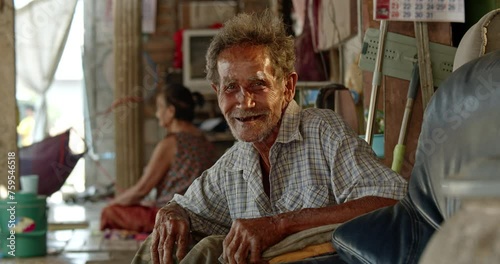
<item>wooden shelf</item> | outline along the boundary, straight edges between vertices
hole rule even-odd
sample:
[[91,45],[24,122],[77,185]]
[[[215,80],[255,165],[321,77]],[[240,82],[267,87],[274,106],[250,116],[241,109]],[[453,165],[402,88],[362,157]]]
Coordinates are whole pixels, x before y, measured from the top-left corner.
[[333,83],[333,81],[298,81],[296,87],[299,88],[319,88],[327,85]]

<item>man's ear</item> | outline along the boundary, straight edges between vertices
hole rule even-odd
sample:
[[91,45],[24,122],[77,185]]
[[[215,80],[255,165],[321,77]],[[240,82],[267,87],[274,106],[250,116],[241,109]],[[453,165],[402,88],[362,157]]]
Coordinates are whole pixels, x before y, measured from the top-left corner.
[[216,92],[217,95],[218,89],[218,88],[216,84],[212,83],[211,84],[212,89]]
[[295,72],[291,72],[285,79],[285,90],[284,92],[285,96],[285,100],[288,102],[292,101],[295,95],[297,81],[298,79],[298,74]]

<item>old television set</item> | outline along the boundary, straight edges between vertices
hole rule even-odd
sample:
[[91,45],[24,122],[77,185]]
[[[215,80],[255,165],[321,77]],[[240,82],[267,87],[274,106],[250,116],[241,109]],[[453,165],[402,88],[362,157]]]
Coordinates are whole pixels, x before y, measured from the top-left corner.
[[206,67],[205,55],[213,36],[217,33],[218,29],[188,29],[183,32],[182,52],[183,54],[183,68],[182,73],[184,85],[193,91],[197,91],[203,94],[212,94],[212,89],[210,83],[206,80],[205,65]]

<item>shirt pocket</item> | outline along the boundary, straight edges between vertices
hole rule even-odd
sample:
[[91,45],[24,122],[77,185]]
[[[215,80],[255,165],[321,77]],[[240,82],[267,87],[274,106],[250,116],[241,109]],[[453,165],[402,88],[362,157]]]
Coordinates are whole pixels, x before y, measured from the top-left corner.
[[286,190],[280,199],[276,200],[275,207],[280,213],[287,212],[297,210],[304,208],[318,208],[327,206],[331,204],[330,200],[329,189],[327,185],[311,185],[302,187],[288,190]]

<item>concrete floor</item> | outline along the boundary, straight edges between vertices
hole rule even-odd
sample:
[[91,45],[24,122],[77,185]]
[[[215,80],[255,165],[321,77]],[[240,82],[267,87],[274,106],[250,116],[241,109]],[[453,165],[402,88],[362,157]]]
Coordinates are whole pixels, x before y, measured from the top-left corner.
[[[66,264],[64,263],[79,264],[118,263],[130,263],[141,242],[133,239],[129,239],[105,238],[105,233],[99,230],[99,220],[101,211],[105,204],[103,201],[96,203],[87,203],[83,205],[49,204],[49,214],[48,218],[49,226],[49,230],[47,236],[47,256],[42,257],[20,258],[5,258],[0,260],[1,263],[15,263]],[[62,225],[51,225],[51,223],[66,223]],[[81,227],[83,226],[88,223],[88,228]]]

